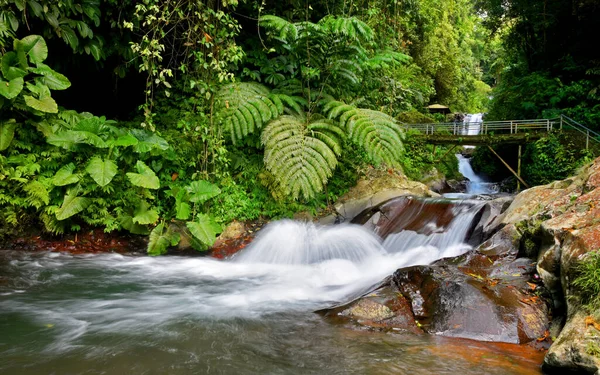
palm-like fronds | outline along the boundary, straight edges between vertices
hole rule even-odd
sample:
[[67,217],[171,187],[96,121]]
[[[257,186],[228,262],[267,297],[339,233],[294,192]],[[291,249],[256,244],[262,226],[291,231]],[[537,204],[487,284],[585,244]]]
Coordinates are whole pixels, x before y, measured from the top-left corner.
[[284,191],[295,199],[301,194],[307,199],[313,196],[317,192],[321,191],[337,165],[337,157],[341,151],[340,141],[344,134],[334,121],[323,118],[310,121],[301,116],[284,115],[270,122],[262,132],[262,142],[265,147],[265,166],[274,176]]
[[216,106],[217,115],[230,133],[233,144],[264,126],[267,122],[283,113],[284,106],[280,96],[271,94],[267,88],[257,83],[241,83],[237,82],[223,86],[216,95]]
[[340,125],[345,129],[348,136],[353,142],[364,148],[371,157],[384,162],[390,165],[398,165],[401,159],[404,135],[397,121],[392,117],[384,113],[378,111],[358,108],[338,101],[333,101],[326,104],[324,109],[330,119],[339,119]]

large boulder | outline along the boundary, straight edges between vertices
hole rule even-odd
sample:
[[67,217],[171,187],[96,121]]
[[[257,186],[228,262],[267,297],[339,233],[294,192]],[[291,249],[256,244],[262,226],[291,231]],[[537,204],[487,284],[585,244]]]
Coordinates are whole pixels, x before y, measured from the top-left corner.
[[600,249],[600,169],[600,157],[584,168],[574,177],[526,190],[517,196],[507,211],[495,220],[496,228],[502,227],[518,241],[521,253],[530,256],[537,256],[537,270],[545,285],[550,291],[554,301],[555,315],[565,316],[567,322],[546,357],[544,368],[550,372],[573,371],[577,373],[593,373],[600,370],[600,358],[597,351],[587,350],[589,331],[594,329],[581,323],[582,317],[587,313],[581,305],[577,288],[573,287],[572,283],[576,276],[576,266],[588,252]]
[[337,201],[334,206],[336,214],[319,220],[323,224],[327,224],[335,221],[339,222],[350,221],[357,215],[364,210],[396,197],[404,195],[409,195],[427,197],[436,197],[440,195],[432,191],[424,184],[410,180],[400,172],[395,170],[382,170],[370,168],[354,187]]
[[486,341],[516,343],[528,343],[545,336],[548,325],[546,304],[532,293],[532,287],[527,283],[535,269],[534,264],[530,259],[516,258],[517,253],[508,246],[503,250],[491,242],[477,251],[473,251],[460,257],[441,260],[430,266],[415,266],[400,269],[374,289],[350,303],[322,311],[327,318],[357,327],[410,332],[423,332],[443,336],[464,338]]

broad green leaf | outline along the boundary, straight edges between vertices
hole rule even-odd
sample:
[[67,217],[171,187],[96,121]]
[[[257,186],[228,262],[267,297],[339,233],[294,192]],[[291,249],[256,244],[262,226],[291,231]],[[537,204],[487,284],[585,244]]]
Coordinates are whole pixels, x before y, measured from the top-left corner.
[[38,63],[35,68],[29,68],[28,70],[34,73],[44,76],[42,80],[43,83],[53,90],[64,90],[70,87],[71,83],[67,77],[55,71],[48,66],[42,63]]
[[190,201],[197,203],[202,203],[213,197],[217,196],[221,192],[219,188],[215,185],[209,182],[201,180],[203,181],[195,181],[190,184],[186,189],[190,195]]
[[79,176],[73,173],[76,167],[73,163],[69,163],[58,170],[54,176],[51,182],[56,186],[63,186],[79,182],[80,178]]
[[91,159],[86,169],[87,172],[98,185],[103,187],[109,184],[117,173],[118,169],[117,165],[111,160],[104,160],[100,157],[97,156]]
[[139,173],[130,173],[132,172],[126,174],[130,181],[133,185],[142,187],[150,189],[156,189],[160,188],[160,182],[154,171],[143,162],[138,160],[136,164],[136,168]]
[[47,85],[46,85],[42,82],[43,77],[36,77],[34,80],[35,85],[29,82],[26,83],[26,88],[37,97],[39,98],[44,97],[51,96],[51,92]]
[[5,81],[0,78],[0,95],[8,99],[12,99],[19,95],[19,94],[23,89],[24,81],[22,77],[18,77],[20,78],[15,78],[9,81]]
[[153,224],[158,221],[159,217],[158,213],[154,210],[147,210],[136,214],[133,218],[133,222],[142,225]]
[[121,136],[116,139],[113,144],[116,146],[124,147],[137,145],[139,141],[133,135],[129,134],[123,136]]
[[20,44],[23,48],[24,52],[28,55],[31,62],[35,64],[44,62],[48,55],[48,48],[45,41],[41,36],[37,35],[30,35],[20,40]]
[[61,26],[61,32],[63,40],[74,50],[78,47],[79,43],[79,40],[74,30],[67,26],[62,25],[64,26]]
[[141,129],[133,129],[130,133],[139,141],[134,147],[134,151],[138,153],[143,153],[148,152],[154,149],[158,149],[164,151],[168,149],[169,147],[168,143],[164,139],[157,135]]
[[27,72],[19,67],[19,63],[18,58],[16,53],[11,51],[7,53],[2,57],[1,68],[2,73],[5,79],[9,81],[16,78],[22,78],[26,76]]
[[163,222],[158,225],[154,228],[150,234],[148,246],[147,251],[148,254],[154,256],[165,254],[169,246],[175,246],[180,241],[180,237],[178,233],[173,233]]
[[148,235],[150,232],[147,227],[147,226],[134,223],[133,221],[133,217],[129,215],[125,215],[120,217],[120,223],[122,228],[128,231],[133,234],[144,235]]
[[24,98],[27,105],[39,111],[47,113],[58,113],[58,108],[57,104],[53,98],[49,96],[47,96],[40,100],[28,95],[25,95]]
[[91,199],[83,197],[77,196],[77,190],[71,191],[64,196],[64,200],[60,208],[56,212],[56,218],[59,220],[64,220],[77,214],[84,210],[91,203]]
[[14,119],[13,119],[0,123],[0,151],[3,151],[7,149],[11,143],[14,137],[14,133],[17,125]]
[[211,246],[215,243],[216,235],[222,231],[221,226],[215,222],[213,218],[207,215],[200,214],[196,217],[196,221],[185,222],[190,232],[193,236],[208,246]]
[[190,215],[191,215],[191,207],[188,203],[183,201],[177,200],[176,203],[176,218],[180,220],[188,220]]
[[46,138],[46,142],[55,146],[63,148],[67,150],[71,150],[75,144],[82,143],[84,138],[84,135],[80,133],[68,130],[61,132],[48,134]]

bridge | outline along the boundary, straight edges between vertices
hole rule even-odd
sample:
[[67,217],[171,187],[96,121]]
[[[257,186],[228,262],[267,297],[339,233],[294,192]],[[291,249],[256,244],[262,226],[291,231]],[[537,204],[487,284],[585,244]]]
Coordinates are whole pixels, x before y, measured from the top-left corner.
[[[520,120],[470,122],[402,124],[405,131],[420,133],[426,142],[433,145],[433,155],[436,145],[454,145],[436,163],[444,159],[457,145],[487,146],[492,153],[505,165],[518,180],[517,190],[519,190],[521,182],[525,187],[530,187],[521,177],[521,167],[522,145],[532,142],[544,137],[549,133],[557,131],[566,132],[575,136],[585,139],[585,150],[591,150],[596,155],[600,154],[600,133],[594,131],[566,116],[562,115],[558,118],[550,119]],[[496,144],[518,144],[518,163],[516,171],[498,155],[492,146]]]

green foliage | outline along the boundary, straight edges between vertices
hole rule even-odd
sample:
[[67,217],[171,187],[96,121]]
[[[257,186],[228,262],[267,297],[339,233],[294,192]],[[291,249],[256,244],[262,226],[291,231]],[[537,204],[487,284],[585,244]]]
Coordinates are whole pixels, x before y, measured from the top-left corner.
[[212,217],[203,214],[199,214],[194,221],[188,221],[186,225],[192,235],[202,243],[208,246],[213,246],[217,233],[218,235],[222,230],[221,226],[217,223],[216,223]]
[[166,254],[168,247],[177,245],[180,240],[180,235],[173,232],[169,226],[162,222],[155,227],[150,234],[148,246],[147,250],[148,254],[153,256]]
[[257,83],[232,83],[222,87],[217,94],[215,107],[221,121],[229,132],[231,136],[231,140],[235,144],[239,141],[258,130],[262,129],[265,124],[272,119],[276,118],[283,113],[283,105],[279,96],[271,94],[267,88]]
[[154,189],[160,189],[160,182],[153,170],[144,163],[142,161],[138,160],[136,164],[136,168],[139,173],[127,173],[127,176],[132,184],[143,188]]
[[588,253],[578,265],[576,269],[577,275],[572,284],[576,289],[583,305],[587,307],[590,312],[592,312],[600,310],[600,251],[592,251]]
[[262,141],[265,146],[265,167],[274,175],[286,194],[290,194],[295,200],[301,193],[307,200],[316,193],[321,191],[337,165],[337,155],[341,153],[340,140],[344,134],[334,122],[317,117],[312,120],[305,118],[285,115],[269,123],[262,134]]
[[565,134],[549,134],[549,135],[527,146],[524,154],[523,175],[524,179],[529,183],[535,185],[539,185],[566,178],[572,175],[582,165],[592,160],[592,154],[586,153],[585,146],[577,142],[572,138]]
[[[96,61],[106,57],[105,38],[97,33],[101,21],[100,0],[75,1],[69,0],[51,1],[45,0],[9,0],[0,5],[0,24],[6,25],[0,29],[0,48],[5,45],[8,39],[26,29],[42,30],[42,34],[49,39],[60,39],[76,53],[91,55]],[[48,52],[41,45],[33,45],[36,49],[33,53],[39,55]]]
[[330,118],[339,118],[340,124],[345,130],[351,140],[359,146],[365,149],[369,155],[377,161],[382,161],[391,166],[397,166],[401,160],[403,148],[402,143],[404,136],[397,121],[387,114],[377,111],[352,107],[340,102],[330,102],[325,107],[325,111],[328,112]]
[[[51,90],[62,90],[69,87],[70,83],[66,77],[56,72],[42,62],[48,57],[48,50],[44,39],[37,35],[31,35],[19,40],[15,39],[13,45],[14,50],[1,55],[0,96],[8,100],[0,101],[0,107],[5,114],[14,111],[22,111],[34,113],[58,113],[58,107],[51,95]],[[3,138],[9,138],[14,131],[10,131],[11,127],[4,122],[2,126]]]

